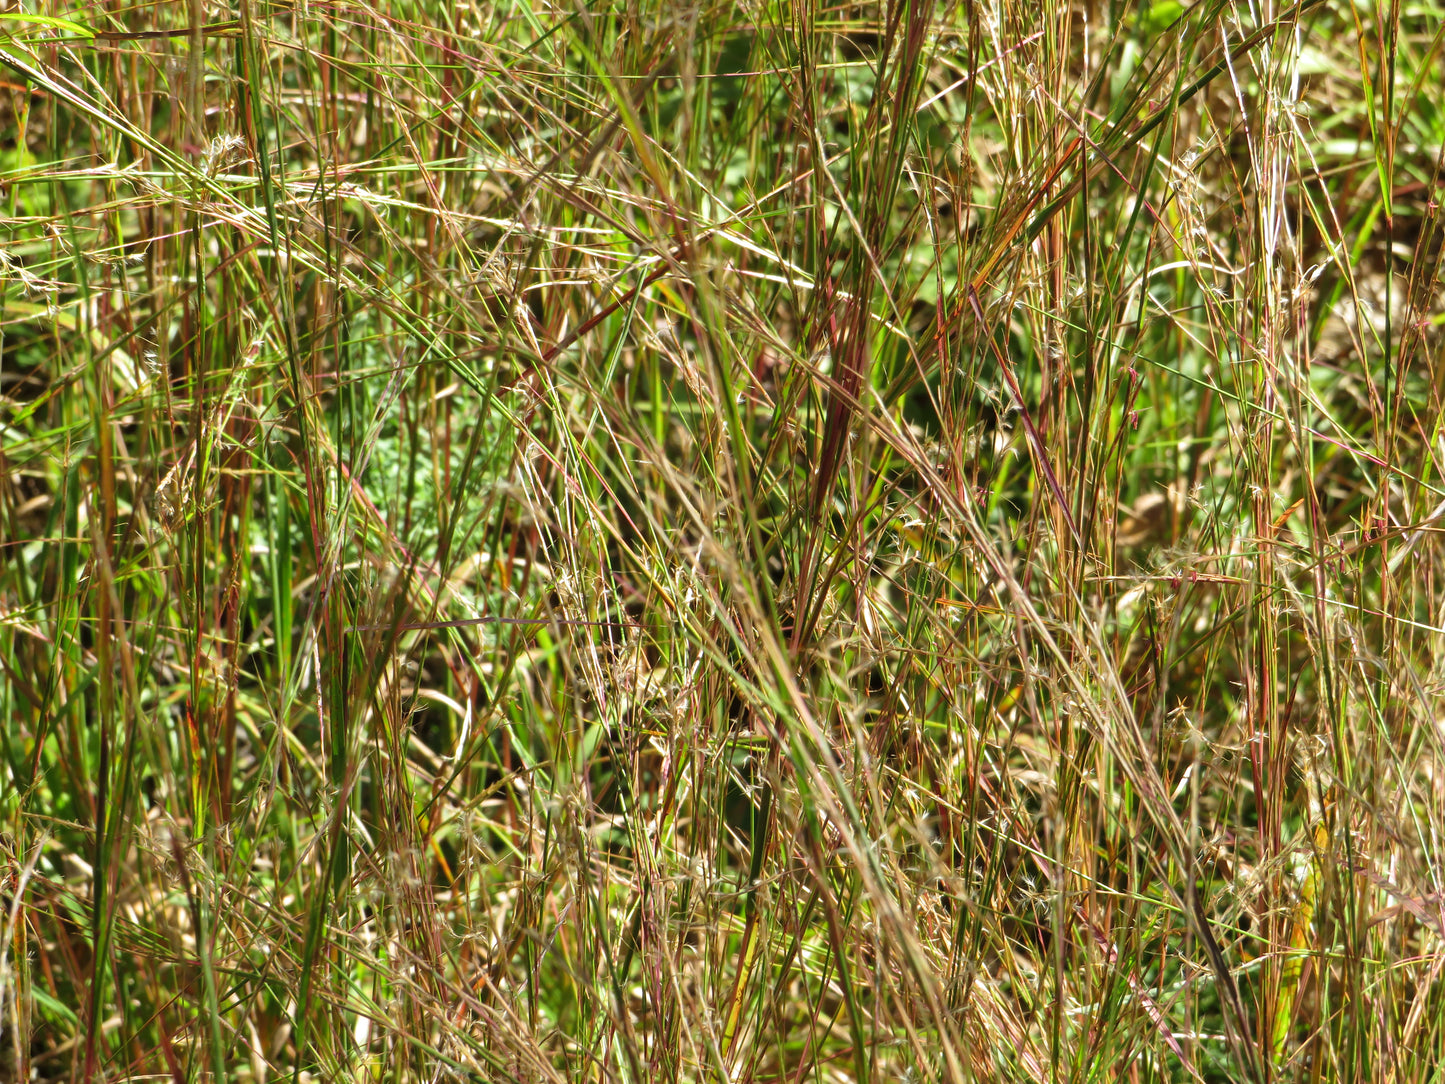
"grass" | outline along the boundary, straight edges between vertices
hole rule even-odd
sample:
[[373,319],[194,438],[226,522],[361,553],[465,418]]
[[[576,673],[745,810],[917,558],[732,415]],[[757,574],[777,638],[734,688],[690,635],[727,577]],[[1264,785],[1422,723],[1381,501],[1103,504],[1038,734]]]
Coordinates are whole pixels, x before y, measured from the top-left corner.
[[1442,12],[1436,0],[1042,4],[624,3],[34,0],[0,12],[0,918],[0,1078],[21,1081],[986,1081],[1438,1081],[1445,1054],[1441,861],[1445,596]]

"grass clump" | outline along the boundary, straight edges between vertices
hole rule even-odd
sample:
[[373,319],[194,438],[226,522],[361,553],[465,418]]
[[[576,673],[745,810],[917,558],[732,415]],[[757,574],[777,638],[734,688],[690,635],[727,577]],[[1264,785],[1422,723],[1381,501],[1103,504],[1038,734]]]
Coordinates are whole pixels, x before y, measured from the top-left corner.
[[1429,1081],[1441,1063],[1442,572],[1441,12],[1437,4],[985,4],[302,2],[38,3],[0,12],[0,687],[4,942],[0,947],[0,1077],[17,1080],[616,1081]]

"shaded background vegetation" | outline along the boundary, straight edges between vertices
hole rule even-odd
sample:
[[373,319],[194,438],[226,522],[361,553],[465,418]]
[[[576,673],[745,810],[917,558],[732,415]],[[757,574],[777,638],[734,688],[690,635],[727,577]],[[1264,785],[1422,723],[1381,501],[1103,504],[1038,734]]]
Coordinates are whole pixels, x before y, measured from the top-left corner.
[[1429,3],[782,2],[35,2],[0,12],[0,852],[0,1076],[11,1080],[1020,1081],[1435,1081],[1442,1058],[1442,393],[1440,8]]

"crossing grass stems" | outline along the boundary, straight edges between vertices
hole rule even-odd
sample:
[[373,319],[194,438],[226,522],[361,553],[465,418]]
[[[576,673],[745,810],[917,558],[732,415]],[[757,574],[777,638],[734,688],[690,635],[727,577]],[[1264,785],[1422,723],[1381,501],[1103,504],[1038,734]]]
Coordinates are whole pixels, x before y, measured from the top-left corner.
[[0,12],[0,850],[0,1077],[13,1080],[420,1081],[1430,1081],[1442,1059],[1441,402],[1441,9],[1426,3],[933,2],[420,0],[37,3]]

